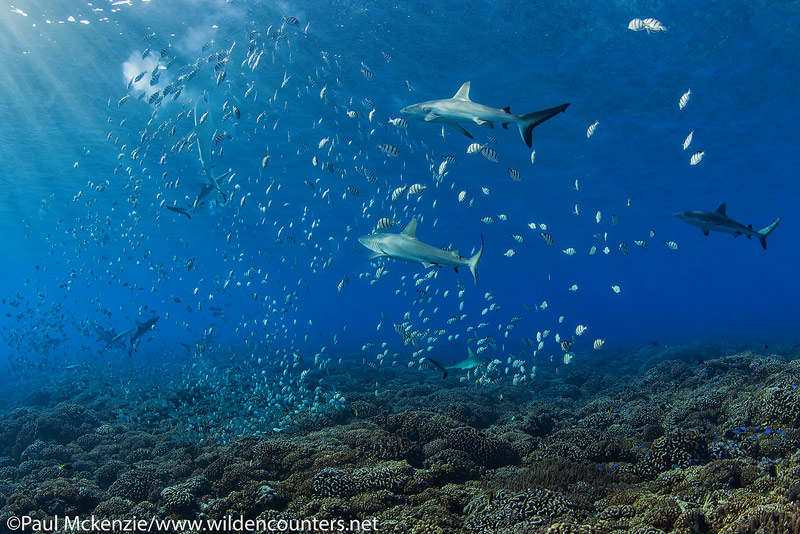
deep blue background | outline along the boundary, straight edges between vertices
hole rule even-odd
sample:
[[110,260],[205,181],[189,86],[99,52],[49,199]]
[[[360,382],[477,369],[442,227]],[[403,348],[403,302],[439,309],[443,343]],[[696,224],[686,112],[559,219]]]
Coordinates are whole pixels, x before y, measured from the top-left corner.
[[[266,339],[290,353],[348,355],[373,341],[372,356],[384,340],[404,365],[412,356],[392,327],[410,309],[416,326],[462,334],[453,343],[441,338],[432,352],[445,360],[465,354],[467,327],[482,323],[503,344],[492,354],[522,350],[522,339],[546,328],[569,336],[577,324],[589,325],[585,343],[576,344],[577,359],[603,357],[589,348],[593,338],[607,339],[607,350],[647,343],[680,344],[700,340],[767,344],[797,338],[798,305],[796,217],[798,150],[798,13],[786,4],[741,1],[699,6],[644,2],[598,3],[414,2],[413,7],[393,7],[387,2],[282,3],[133,1],[131,6],[98,4],[98,12],[79,2],[15,2],[29,16],[0,11],[0,116],[4,135],[0,147],[3,262],[0,295],[23,297],[19,308],[3,307],[4,361],[70,363],[102,347],[87,332],[91,322],[122,331],[152,310],[163,317],[135,358],[179,356],[179,343],[194,344],[211,325],[215,342],[245,352]],[[129,158],[141,135],[190,107],[208,89],[219,121],[221,102],[233,98],[242,111],[216,165],[237,172],[227,191],[239,188],[231,205],[198,211],[190,221],[159,207],[161,198],[184,205],[197,194],[197,150],[175,154],[168,149],[192,128],[185,118],[176,137],[159,136],[137,161]],[[376,106],[375,119],[387,123],[406,104],[451,96],[465,80],[472,80],[472,100],[521,114],[570,101],[569,109],[534,131],[535,165],[516,131],[467,126],[480,142],[495,135],[499,164],[465,152],[470,141],[449,128],[443,140],[439,125],[412,122],[405,134],[370,122],[360,100],[370,98]],[[412,212],[423,218],[417,234],[424,241],[470,253],[485,235],[486,247],[477,291],[468,273],[442,269],[437,278],[415,287],[411,275],[426,273],[421,266],[388,262],[386,276],[374,286],[358,274],[376,271],[355,240],[385,215],[407,223]],[[133,96],[119,109],[115,103],[127,93],[123,64],[150,44],[155,53],[168,43],[175,63],[162,73],[162,80],[175,80],[178,68],[202,58],[201,69],[177,102],[164,101],[158,110]],[[760,229],[783,216],[765,251],[756,242],[717,233],[708,237],[673,217],[673,211],[715,208],[727,201],[729,216]],[[207,55],[235,43],[226,81],[217,88]],[[241,67],[251,30],[259,30],[258,44],[267,50],[256,73]],[[389,201],[391,188],[416,182],[429,185],[420,199]],[[626,25],[634,18],[656,17],[668,27],[667,33],[631,32]],[[458,159],[439,188],[433,185],[430,168],[445,153]],[[276,48],[266,28],[278,29],[284,15],[301,21]],[[586,255],[596,232],[608,232],[611,254]],[[457,280],[466,284],[465,321],[449,326],[445,319],[458,314]],[[310,164],[313,156],[348,171],[345,179]],[[546,223],[556,242],[552,249],[527,224]],[[418,320],[417,289],[427,289],[426,326]],[[379,191],[354,170],[355,165],[372,168],[380,182]],[[375,147],[385,142],[398,146],[400,158],[387,160]],[[331,153],[316,149],[321,138],[340,135]],[[481,316],[488,290],[501,310]],[[164,189],[163,172],[182,178],[177,189]],[[478,219],[504,213],[509,221],[485,225]],[[700,165],[689,167],[689,156],[698,149],[706,152]],[[472,209],[455,198],[462,189],[475,201]],[[244,100],[244,90],[254,81],[258,100]],[[280,227],[297,242],[274,243]],[[502,338],[512,316],[523,317],[518,327]],[[677,101],[691,87],[689,106],[680,112]],[[545,299],[550,307],[539,314],[525,312]],[[522,182],[511,181],[506,168],[520,169]],[[359,188],[360,196],[342,199],[347,186]],[[680,145],[693,129],[695,139],[687,152]],[[318,98],[324,84],[335,107]],[[632,246],[633,238],[649,241],[646,251]],[[586,128],[599,120],[596,134],[587,141]],[[375,74],[371,82],[361,74],[362,62]],[[539,358],[561,352],[552,342]],[[102,358],[127,358],[123,352],[108,351]],[[665,239],[680,243],[677,252],[664,247]],[[351,280],[339,294],[336,286],[345,275]],[[204,53],[199,46],[213,37],[215,44]],[[560,252],[569,246],[579,250],[572,258]],[[331,54],[326,75],[321,51]],[[231,288],[219,291],[233,269]],[[261,159],[269,150],[270,164],[261,170]],[[328,188],[332,206],[320,196]],[[90,187],[107,180],[102,192]],[[630,254],[618,252],[625,240]]]

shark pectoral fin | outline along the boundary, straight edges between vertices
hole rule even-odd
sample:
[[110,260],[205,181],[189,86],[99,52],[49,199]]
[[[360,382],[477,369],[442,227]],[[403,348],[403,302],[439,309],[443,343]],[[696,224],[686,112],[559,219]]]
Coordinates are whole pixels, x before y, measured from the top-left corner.
[[423,267],[428,268],[432,267],[436,265],[435,263],[426,262],[422,262]]
[[434,121],[440,117],[440,116],[433,112],[429,112],[425,117],[424,119],[427,123],[428,122]]
[[431,363],[442,371],[443,371],[443,379],[447,379],[448,371],[443,364],[429,357],[428,359]]
[[709,234],[709,230],[707,229],[701,229],[702,233],[706,236],[710,235]]
[[384,253],[380,252],[374,252],[367,258],[369,259],[373,259],[377,258],[385,256],[384,255]]
[[[481,125],[485,124],[490,121],[483,120],[477,117],[472,120],[476,123],[476,124]],[[489,124],[491,124],[490,122]]]
[[449,125],[471,139],[474,139],[474,137],[460,125],[456,123],[448,123]]

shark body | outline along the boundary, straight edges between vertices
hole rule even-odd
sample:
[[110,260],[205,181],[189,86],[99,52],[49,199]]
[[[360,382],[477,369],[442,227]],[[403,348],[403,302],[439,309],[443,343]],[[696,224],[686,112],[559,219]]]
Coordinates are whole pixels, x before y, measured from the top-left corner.
[[475,355],[471,348],[468,347],[468,357],[463,360],[456,362],[451,365],[445,365],[429,357],[428,360],[434,365],[443,371],[443,379],[446,379],[450,370],[472,370],[488,364],[490,361],[489,359],[480,357]]
[[199,158],[202,166],[202,172],[206,178],[207,184],[212,190],[221,193],[224,202],[228,199],[221,188],[221,182],[220,178],[215,176],[213,170],[213,149],[212,144],[217,133],[214,127],[210,108],[207,104],[201,108],[196,104],[194,108],[194,119],[195,125],[194,132],[196,136],[196,140]]
[[753,229],[752,225],[745,225],[726,216],[726,204],[722,203],[715,212],[703,211],[692,211],[678,212],[673,215],[679,219],[691,225],[699,227],[707,237],[710,231],[715,231],[733,234],[735,238],[740,235],[745,235],[749,239],[753,237],[758,238],[763,248],[766,249],[766,239],[779,224],[781,220],[780,216],[775,222],[759,231]]
[[[192,205],[193,210],[204,204],[213,193],[220,190],[224,179],[228,177],[233,172],[229,170],[215,178],[216,186],[212,186],[210,183],[203,184],[195,200]],[[227,201],[223,192],[223,202]]]
[[136,321],[136,328],[129,331],[133,333],[130,339],[130,345],[128,351],[129,357],[133,351],[137,348],[141,338],[147,332],[153,328],[160,318],[159,316],[155,316],[143,322]]
[[529,113],[521,116],[513,115],[508,107],[502,109],[494,108],[473,102],[469,97],[470,81],[464,83],[455,95],[451,98],[427,101],[407,106],[401,109],[400,113],[417,120],[447,124],[472,139],[472,135],[458,123],[469,122],[481,125],[487,124],[492,128],[494,123],[498,123],[507,129],[508,124],[514,124],[518,126],[521,137],[529,148],[532,144],[532,132],[534,128],[543,122],[564,111],[569,106],[569,102],[549,109]]
[[116,333],[114,328],[106,330],[98,325],[94,325],[94,329],[98,336],[97,342],[103,342],[106,344],[104,348],[105,349],[115,346],[123,347],[124,343],[123,339],[129,334],[133,333],[134,329],[131,329],[118,334]]
[[422,242],[416,237],[417,219],[413,218],[401,233],[377,233],[359,237],[358,241],[367,248],[373,251],[372,258],[379,257],[389,257],[398,260],[421,264],[427,268],[434,266],[447,266],[457,268],[464,266],[469,268],[477,286],[477,266],[482,256],[483,250],[483,236],[481,236],[481,248],[476,254],[469,258],[462,258],[457,251],[445,251]]
[[124,346],[124,342],[123,339],[130,334],[134,333],[135,329],[131,328],[116,335],[111,339],[107,343],[105,349],[116,345]]

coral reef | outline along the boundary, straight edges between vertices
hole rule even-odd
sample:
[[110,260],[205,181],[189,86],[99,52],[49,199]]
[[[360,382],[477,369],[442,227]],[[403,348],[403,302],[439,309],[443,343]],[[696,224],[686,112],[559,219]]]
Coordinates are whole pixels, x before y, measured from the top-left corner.
[[[229,516],[266,519],[374,519],[381,533],[575,534],[712,534],[800,533],[800,419],[799,364],[777,357],[743,353],[722,356],[706,346],[702,357],[685,349],[651,353],[652,364],[638,374],[606,376],[587,369],[536,379],[529,392],[509,391],[501,385],[470,386],[451,383],[438,389],[426,384],[411,385],[403,372],[395,371],[377,399],[343,376],[330,376],[356,388],[342,411],[287,432],[267,431],[221,439],[189,439],[158,410],[139,420],[118,415],[136,410],[136,400],[115,406],[99,394],[81,406],[76,397],[55,387],[29,396],[29,402],[0,416],[0,519],[32,513],[37,517],[73,515],[102,517],[223,518]],[[506,403],[492,401],[501,393],[515,401]]]

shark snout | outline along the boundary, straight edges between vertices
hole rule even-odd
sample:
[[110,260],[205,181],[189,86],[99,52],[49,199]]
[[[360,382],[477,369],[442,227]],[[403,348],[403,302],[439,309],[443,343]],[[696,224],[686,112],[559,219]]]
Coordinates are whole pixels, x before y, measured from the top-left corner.
[[364,246],[371,250],[376,250],[376,245],[377,247],[375,240],[371,236],[367,235],[368,236],[362,236],[357,238],[358,242]]

